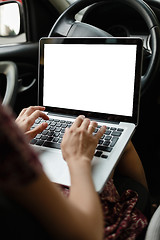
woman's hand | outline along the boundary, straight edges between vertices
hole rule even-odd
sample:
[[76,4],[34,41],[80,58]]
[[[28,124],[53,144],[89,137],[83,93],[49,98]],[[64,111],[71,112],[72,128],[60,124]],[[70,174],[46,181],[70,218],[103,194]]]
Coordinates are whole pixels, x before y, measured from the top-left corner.
[[95,151],[97,145],[99,140],[105,132],[106,130],[106,126],[102,126],[96,134],[92,134],[97,126],[97,124],[95,121],[91,121],[83,116],[79,116],[70,128],[66,128],[65,134],[64,134],[61,146],[62,150],[63,157],[69,164],[69,162],[84,159],[88,161],[91,161],[94,155]]
[[27,136],[29,140],[29,141],[33,138],[39,133],[43,131],[48,125],[46,122],[44,122],[33,129],[30,130],[31,126],[34,124],[35,120],[39,117],[43,118],[44,120],[48,120],[49,118],[46,114],[41,111],[44,111],[45,109],[45,107],[37,106],[30,106],[30,107],[23,109],[19,115],[16,120],[16,122],[19,127]]

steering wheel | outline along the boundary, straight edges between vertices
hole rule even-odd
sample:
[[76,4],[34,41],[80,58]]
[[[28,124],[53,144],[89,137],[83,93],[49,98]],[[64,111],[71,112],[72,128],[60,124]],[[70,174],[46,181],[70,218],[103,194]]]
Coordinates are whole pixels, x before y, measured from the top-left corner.
[[[6,90],[2,101],[2,105],[8,105],[12,107],[14,106],[15,101],[17,93],[18,84],[17,69],[16,65],[12,62],[8,61],[3,61],[1,62],[0,63],[0,74],[3,74],[5,76],[6,80]],[[0,79],[1,81],[1,77]]]
[[149,63],[146,70],[144,74],[141,78],[141,94],[145,93],[154,80],[160,65],[160,26],[157,18],[155,14],[152,10],[147,3],[141,0],[133,0],[135,1],[127,0],[79,0],[74,3],[62,13],[53,26],[49,34],[49,37],[57,36],[70,37],[111,37],[110,34],[98,28],[93,26],[86,23],[80,22],[75,20],[75,15],[83,9],[88,6],[92,5],[96,8],[96,4],[103,3],[116,4],[114,3],[124,4],[140,14],[140,15],[145,22],[148,28],[151,38],[151,51],[143,48],[144,52],[144,57],[146,52],[149,59]]

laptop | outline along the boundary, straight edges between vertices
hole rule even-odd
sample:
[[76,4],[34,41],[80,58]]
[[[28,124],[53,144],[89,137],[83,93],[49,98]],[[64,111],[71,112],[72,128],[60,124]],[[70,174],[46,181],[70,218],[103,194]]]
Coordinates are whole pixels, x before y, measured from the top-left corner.
[[[98,126],[96,130],[103,125],[107,126],[106,132],[99,142],[92,162],[92,176],[96,191],[100,193],[115,167],[127,144],[134,132],[138,123],[141,72],[142,60],[142,40],[137,38],[76,38],[54,37],[52,38],[44,38],[40,39],[39,48],[39,70],[38,93],[38,104],[46,107],[45,112],[49,115],[48,128],[38,135],[31,142],[37,150],[45,172],[51,181],[69,187],[70,185],[70,176],[67,164],[63,159],[60,147],[66,126],[70,127],[78,115],[82,114],[89,118],[98,122]],[[41,119],[37,119],[33,127],[40,123]]]

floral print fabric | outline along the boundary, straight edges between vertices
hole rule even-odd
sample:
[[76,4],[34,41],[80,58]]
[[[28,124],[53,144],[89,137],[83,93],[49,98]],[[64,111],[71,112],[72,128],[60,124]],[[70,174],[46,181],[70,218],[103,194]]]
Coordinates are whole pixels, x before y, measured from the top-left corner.
[[[104,240],[132,240],[136,239],[138,235],[142,232],[142,230],[146,228],[147,224],[147,220],[145,216],[135,207],[138,199],[138,197],[137,193],[131,190],[129,190],[125,191],[121,197],[119,195],[117,191],[113,182],[113,179],[110,179],[105,186],[102,192],[99,197],[102,204],[104,216],[104,224],[105,228],[104,235]],[[63,194],[67,197],[69,196],[69,189],[62,186],[62,190]]]

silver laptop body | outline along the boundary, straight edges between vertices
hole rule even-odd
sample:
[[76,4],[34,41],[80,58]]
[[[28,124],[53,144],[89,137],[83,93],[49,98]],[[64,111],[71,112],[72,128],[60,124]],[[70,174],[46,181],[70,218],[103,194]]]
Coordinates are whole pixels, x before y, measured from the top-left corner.
[[[101,192],[106,182],[109,178],[119,159],[126,145],[132,136],[138,123],[139,104],[142,55],[142,40],[134,38],[66,38],[56,37],[54,38],[41,38],[39,46],[39,72],[38,95],[38,104],[46,107],[46,112],[58,127],[54,126],[51,130],[57,131],[60,125],[65,126],[66,122],[71,124],[78,115],[82,114],[89,118],[98,122],[99,127],[103,125],[107,125],[107,135],[112,130],[111,136],[116,142],[112,148],[108,136],[100,140],[102,144],[98,144],[92,163],[92,174],[95,187],[97,192]],[[60,147],[56,148],[51,148],[47,143],[47,138],[43,136],[44,142],[39,134],[34,143],[35,148],[38,150],[40,160],[47,175],[51,181],[70,187],[70,176],[67,164],[63,159]],[[55,146],[59,146],[56,141]],[[50,128],[46,131],[50,132]],[[61,135],[61,143],[63,135]],[[54,140],[58,139],[54,136]]]

